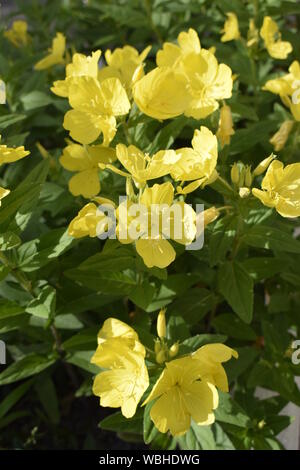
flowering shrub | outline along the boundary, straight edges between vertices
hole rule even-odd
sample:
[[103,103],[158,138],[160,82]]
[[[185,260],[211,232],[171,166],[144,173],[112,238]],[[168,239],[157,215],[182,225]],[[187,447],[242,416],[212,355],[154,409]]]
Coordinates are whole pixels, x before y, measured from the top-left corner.
[[[0,368],[0,427],[6,430],[0,441],[1,447],[44,448],[117,448],[148,445],[151,449],[282,449],[278,434],[288,426],[292,418],[280,413],[289,401],[300,406],[300,393],[295,381],[300,372],[295,342],[299,337],[300,273],[300,248],[298,218],[300,214],[300,128],[299,3],[292,1],[152,1],[106,2],[70,0],[64,3],[53,0],[42,10],[33,2],[19,2],[19,10],[7,17],[1,31],[0,76],[0,134],[0,335],[7,348],[7,365]],[[258,386],[272,391],[272,398],[259,399]],[[111,440],[111,432],[117,433],[119,441]]]

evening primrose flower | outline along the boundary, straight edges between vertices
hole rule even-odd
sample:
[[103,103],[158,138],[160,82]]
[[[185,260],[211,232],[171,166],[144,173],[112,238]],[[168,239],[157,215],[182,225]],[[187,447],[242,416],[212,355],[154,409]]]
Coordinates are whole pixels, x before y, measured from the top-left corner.
[[249,27],[247,35],[247,45],[248,47],[252,47],[253,46],[259,42],[259,32],[257,28],[256,27],[255,22],[253,18],[252,17],[249,21]]
[[[71,222],[69,226],[68,231],[69,235],[75,238],[81,238],[87,236],[94,238],[102,233],[106,232],[110,224],[110,220],[106,214],[98,208],[95,203],[89,203],[80,210],[78,214]],[[106,204],[110,207],[113,207],[114,205],[112,201],[107,200],[107,203],[102,204],[104,207]]]
[[26,21],[20,20],[16,20],[18,21],[14,21],[10,29],[4,32],[3,34],[11,43],[17,47],[25,46],[29,43],[30,37],[27,32],[28,26]]
[[215,386],[201,376],[201,364],[189,357],[183,357],[166,363],[166,366],[143,405],[157,399],[150,410],[150,416],[155,426],[161,433],[165,433],[169,430],[173,436],[179,436],[184,434],[189,430],[192,418],[199,425],[209,425],[213,423],[215,419],[213,410],[218,407],[218,393]]
[[[170,181],[162,184],[156,184],[150,188],[145,188],[141,195],[137,204],[120,203],[117,213],[118,220],[117,233],[118,238],[121,243],[131,243],[135,242],[136,251],[142,258],[146,266],[150,268],[153,267],[165,268],[175,260],[176,253],[168,238],[170,238],[178,243],[187,245],[191,243],[195,237],[196,233],[196,215],[193,209],[182,201],[180,202],[174,202],[174,189]],[[137,213],[133,213],[131,209],[137,209]]]
[[260,31],[260,34],[265,43],[265,45],[271,57],[278,59],[286,59],[287,57],[293,50],[292,46],[289,42],[281,40],[281,34],[277,25],[272,19],[271,17],[267,16],[264,19],[262,27]]
[[10,190],[4,188],[0,186],[0,208],[1,206],[1,200],[5,197],[10,193]]
[[270,140],[270,142],[274,147],[274,151],[279,151],[283,149],[293,128],[294,124],[294,121],[288,120],[282,123],[278,131],[274,134]]
[[219,127],[216,135],[219,139],[221,143],[222,148],[223,147],[230,144],[231,137],[235,132],[233,127],[233,123],[231,111],[230,107],[227,105],[223,105],[220,111]]
[[168,174],[173,166],[177,163],[179,157],[174,150],[162,150],[158,152],[151,157],[147,154],[145,154],[139,149],[133,145],[128,146],[128,147],[123,144],[118,144],[116,147],[116,156],[119,161],[127,171],[126,172],[108,164],[106,165],[100,164],[100,168],[107,168],[125,177],[132,177],[135,183],[139,187],[144,186],[148,180],[159,178]]
[[54,82],[51,91],[55,94],[61,97],[68,97],[69,93],[69,88],[73,77],[89,76],[92,77],[97,78],[98,74],[98,65],[99,59],[101,55],[101,51],[97,50],[89,56],[85,56],[84,54],[76,53],[73,55],[71,63],[66,65],[66,78],[63,80],[59,80]]
[[160,67],[153,70],[140,79],[133,87],[133,93],[134,101],[142,112],[147,115],[159,120],[170,119],[178,116],[184,113],[190,101],[190,97],[187,88],[187,83],[183,75],[177,71],[169,67]]
[[104,407],[121,408],[122,414],[127,418],[132,417],[135,413],[138,404],[149,385],[149,381],[148,372],[145,363],[145,349],[139,341],[138,336],[134,330],[124,323],[119,320],[110,318],[104,322],[104,324],[98,335],[98,347],[94,355],[91,360],[91,362],[102,368],[108,369],[99,373],[95,378],[93,386],[93,393],[100,398],[100,405]]
[[131,46],[126,45],[122,48],[116,48],[113,52],[108,49],[105,53],[105,57],[107,65],[99,70],[98,79],[101,81],[106,78],[113,77],[118,77],[128,94],[130,92],[132,87],[137,79],[142,77],[144,74],[143,69],[144,61],[149,53],[151,46],[146,47],[140,55],[137,50]]
[[129,113],[130,105],[126,92],[118,78],[108,78],[100,83],[95,77],[83,76],[81,77],[73,78],[69,88],[69,100],[70,104],[73,109],[66,113],[63,124],[65,128],[70,131],[70,136],[75,140],[83,144],[89,144],[96,140],[101,132],[103,135],[103,145],[107,146],[115,136],[116,130],[116,117]]
[[227,18],[227,19],[224,24],[224,28],[222,31],[223,35],[221,38],[221,42],[226,42],[239,39],[240,35],[238,19],[235,13],[231,12],[227,13],[226,12]]
[[51,67],[57,64],[64,64],[64,59],[63,57],[65,52],[66,38],[62,33],[58,32],[52,42],[52,46],[49,50],[49,54],[45,57],[35,64],[34,68],[37,70],[43,70]]
[[61,165],[66,169],[73,172],[78,172],[69,180],[69,191],[75,196],[81,195],[87,198],[91,198],[100,192],[99,169],[99,163],[105,164],[113,162],[116,158],[116,153],[114,149],[101,146],[103,145],[82,146],[78,144],[71,143],[63,150],[63,154],[60,159]]
[[284,217],[291,217],[291,218],[300,216],[300,163],[291,164],[284,167],[283,163],[279,161],[273,161],[270,165],[264,178],[263,178],[261,186],[262,190],[254,188],[252,192],[254,196],[261,200],[262,203],[268,207],[274,207],[279,214]]
[[19,160],[25,157],[30,154],[30,152],[24,149],[24,146],[20,146],[15,148],[10,148],[5,145],[0,145],[0,165],[2,164],[11,163]]
[[180,158],[171,171],[171,175],[174,180],[183,182],[197,180],[184,188],[177,187],[177,192],[179,193],[186,194],[198,188],[196,187],[202,186],[211,182],[216,178],[217,174],[215,169],[216,167],[218,155],[218,145],[216,136],[207,128],[203,126],[201,126],[200,130],[195,130],[192,142],[192,148],[183,148],[176,150],[176,153]]

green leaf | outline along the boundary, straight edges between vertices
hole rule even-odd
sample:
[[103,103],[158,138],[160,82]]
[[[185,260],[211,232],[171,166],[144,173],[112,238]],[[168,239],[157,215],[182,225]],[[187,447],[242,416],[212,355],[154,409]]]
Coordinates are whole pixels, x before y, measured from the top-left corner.
[[216,329],[220,333],[225,334],[230,337],[242,340],[249,340],[255,341],[257,336],[255,332],[251,327],[240,320],[239,318],[232,314],[221,314],[214,318],[212,324]]
[[267,279],[281,272],[288,267],[290,263],[287,259],[283,258],[261,257],[257,257],[255,258],[250,258],[243,262],[242,264],[245,269],[251,276],[256,282],[265,279]]
[[50,357],[43,356],[33,353],[32,353],[24,357],[23,358],[7,367],[4,371],[0,373],[0,385],[9,384],[37,374],[49,367],[55,363],[55,358],[50,356]]
[[228,215],[216,222],[212,233],[209,240],[209,247],[210,265],[213,266],[220,262],[220,261],[224,261],[226,254],[232,247],[233,240],[235,236],[236,232],[237,224],[237,217],[235,216]]
[[218,281],[219,289],[228,303],[239,317],[246,323],[251,323],[253,312],[253,280],[241,264],[235,261],[232,262],[226,262],[220,267],[218,275]]
[[0,320],[8,319],[9,318],[23,314],[25,312],[25,308],[19,305],[15,302],[3,299],[0,299]]
[[153,405],[153,402],[147,404],[144,409],[143,430],[144,442],[147,444],[151,443],[159,434],[161,434],[155,426],[150,416],[150,411]]
[[17,246],[21,244],[21,240],[17,235],[12,232],[7,232],[5,233],[0,235],[0,250],[2,251],[11,250],[12,248],[16,248]]
[[168,310],[169,314],[176,315],[182,315],[184,319],[188,324],[192,325],[200,321],[213,307],[215,302],[215,298],[214,294],[210,291],[206,289],[202,288],[193,288],[185,293],[185,295],[174,301]]
[[210,426],[198,426],[192,419],[191,426],[185,435],[181,437],[177,438],[179,445],[182,450],[216,450],[216,444],[212,430]]
[[51,423],[58,424],[60,420],[59,405],[55,387],[53,381],[49,376],[42,374],[39,378],[35,385],[35,389],[37,393],[39,399],[49,418]]
[[26,312],[32,315],[43,318],[47,319],[53,317],[55,313],[56,301],[56,290],[50,286],[46,286],[41,292],[38,297],[30,302],[26,308]]
[[220,421],[221,422],[230,424],[241,427],[246,427],[250,425],[250,419],[242,408],[235,401],[230,395],[230,394],[219,391],[219,405],[215,412],[216,421]]
[[246,244],[253,247],[262,248],[275,251],[281,251],[300,254],[300,241],[296,240],[291,234],[282,231],[278,229],[262,225],[255,225],[246,233],[243,235],[242,239]]
[[144,409],[139,408],[136,413],[132,418],[126,418],[119,412],[113,414],[104,419],[99,423],[99,427],[102,429],[111,431],[122,432],[137,434],[143,434],[143,421]]
[[72,364],[86,371],[96,375],[100,372],[100,368],[90,362],[91,359],[95,351],[96,350],[84,351],[78,351],[78,350],[73,353],[69,353],[66,359],[68,363]]
[[0,129],[1,131],[12,125],[25,119],[26,119],[26,115],[16,114],[10,114],[8,115],[0,116]]
[[34,90],[20,97],[20,99],[23,104],[24,110],[27,111],[46,106],[52,103],[53,101],[53,97],[43,92],[36,90]]
[[10,392],[3,400],[0,404],[0,420],[2,421],[3,418],[10,410],[24,395],[29,389],[32,385],[33,381],[32,380],[28,380]]

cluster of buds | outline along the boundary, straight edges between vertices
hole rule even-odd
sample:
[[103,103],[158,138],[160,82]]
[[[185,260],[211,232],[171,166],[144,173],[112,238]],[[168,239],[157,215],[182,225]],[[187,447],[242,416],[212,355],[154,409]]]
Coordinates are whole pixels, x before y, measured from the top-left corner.
[[178,354],[179,348],[179,342],[175,343],[169,348],[166,340],[167,335],[166,318],[165,313],[166,315],[166,309],[161,309],[158,315],[157,320],[157,333],[158,337],[155,341],[155,345],[154,347],[156,358],[156,362],[159,364],[163,364],[168,360],[174,358]]
[[251,166],[249,165],[245,165],[241,162],[235,163],[234,164],[231,169],[231,180],[234,186],[238,189],[239,195],[242,199],[250,196],[251,192],[250,187],[251,189],[252,183],[254,178],[263,174],[267,169],[274,158],[277,158],[272,154],[265,159],[252,171]]

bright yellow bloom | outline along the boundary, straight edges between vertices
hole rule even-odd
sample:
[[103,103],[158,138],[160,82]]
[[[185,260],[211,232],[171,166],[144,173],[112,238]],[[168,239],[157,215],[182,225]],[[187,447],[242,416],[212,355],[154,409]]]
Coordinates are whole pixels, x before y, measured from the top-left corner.
[[98,374],[95,379],[93,387],[93,393],[100,398],[100,405],[104,407],[121,408],[122,414],[127,418],[132,417],[135,413],[138,404],[149,385],[149,381],[148,372],[145,363],[145,349],[139,341],[138,336],[133,329],[119,320],[111,318],[104,322],[104,324],[98,335],[98,347],[94,355],[90,361],[101,368],[110,369]]
[[138,81],[133,87],[133,94],[134,100],[141,111],[147,115],[160,120],[169,119],[183,114],[188,106],[190,99],[187,89],[187,83],[183,75],[177,71],[169,67],[160,67],[153,70]]
[[[89,236],[93,238],[107,231],[109,224],[109,220],[108,216],[97,207],[95,203],[89,203],[80,210],[78,214],[71,222],[69,226],[68,231],[69,235],[75,238],[81,238],[87,236]],[[107,201],[107,203],[110,207],[114,204],[110,201]],[[104,202],[103,206],[107,205]]]
[[250,47],[251,47],[259,42],[259,32],[257,28],[256,27],[254,19],[251,18],[249,21],[249,27],[247,37],[247,46]]
[[268,16],[264,18],[262,27],[260,31],[260,34],[265,43],[265,45],[271,57],[278,59],[286,59],[287,57],[293,50],[292,46],[289,42],[281,40],[281,34],[277,25],[272,19],[272,18]]
[[116,148],[116,154],[119,161],[128,172],[127,173],[111,165],[100,165],[100,169],[105,167],[123,176],[127,177],[131,176],[138,187],[145,185],[148,180],[159,178],[168,174],[173,166],[176,164],[179,158],[174,150],[159,151],[151,157],[147,154],[145,154],[135,146],[131,145],[127,147],[123,144],[118,144]]
[[108,65],[100,69],[98,75],[98,79],[101,81],[106,78],[113,77],[119,78],[119,79],[126,90],[129,93],[136,80],[144,75],[143,70],[144,62],[151,48],[151,46],[146,47],[141,54],[133,47],[127,45],[122,48],[118,48],[111,52],[110,50],[106,50],[105,54],[105,58]]
[[282,123],[278,131],[274,134],[270,140],[270,142],[274,147],[274,151],[279,151],[283,149],[292,130],[294,125],[294,121],[288,120]]
[[116,153],[114,149],[101,146],[103,145],[83,146],[76,144],[70,144],[63,150],[63,154],[60,159],[61,165],[66,169],[73,172],[78,172],[69,180],[69,191],[75,196],[81,195],[87,198],[91,198],[100,192],[99,169],[99,163],[103,163],[105,164],[113,162],[116,158]]
[[213,423],[215,419],[213,411],[218,407],[218,393],[216,388],[212,383],[202,378],[201,363],[189,357],[185,357],[168,362],[164,370],[144,403],[145,404],[157,398],[150,411],[150,416],[155,426],[160,432],[165,433],[169,430],[173,436],[179,436],[184,434],[189,430],[191,423],[191,418],[199,425],[209,425]]
[[63,58],[65,50],[66,40],[65,36],[62,33],[58,32],[52,42],[52,46],[49,50],[49,54],[38,62],[36,63],[34,68],[37,70],[43,70],[51,67],[57,64],[64,64],[64,58]]
[[17,47],[25,46],[29,43],[30,37],[27,32],[28,25],[27,25],[26,21],[19,20],[15,21],[14,21],[10,30],[4,32],[4,36],[13,44]]
[[221,39],[222,42],[226,42],[239,39],[240,35],[238,19],[235,13],[231,12],[227,13],[226,12],[227,18],[227,19],[224,24],[224,29],[220,32],[224,33]]
[[101,133],[103,133],[103,145],[107,146],[115,136],[116,130],[116,120],[115,116],[119,116],[127,114],[130,108],[130,104],[126,92],[118,78],[109,78],[100,83],[93,77],[84,76],[82,77],[73,78],[69,88],[69,100],[70,104],[73,109],[66,113],[63,124],[65,128],[70,131],[70,134],[73,139],[83,144],[89,144],[96,140]]
[[10,190],[4,188],[0,186],[0,208],[1,206],[1,200],[5,197],[10,193]]
[[98,62],[101,55],[101,51],[97,50],[89,56],[82,54],[77,53],[73,55],[72,59],[72,63],[66,65],[66,76],[65,80],[61,80],[55,81],[51,90],[55,94],[62,97],[68,97],[69,93],[69,88],[73,77],[77,77],[86,76],[97,78],[98,74]]
[[216,136],[207,128],[203,126],[201,126],[200,130],[195,130],[192,142],[192,148],[183,148],[176,150],[177,155],[181,157],[171,171],[171,175],[174,180],[183,182],[195,180],[193,184],[186,186],[183,190],[181,187],[177,187],[177,192],[185,194],[213,181],[217,175],[215,168],[217,163],[218,153],[218,145]]
[[[130,243],[135,242],[137,252],[143,259],[146,266],[150,268],[155,266],[161,268],[165,268],[174,261],[176,254],[174,249],[167,238],[170,238],[178,243],[185,244],[189,244],[194,240],[196,233],[196,215],[193,209],[188,205],[183,202],[174,202],[174,189],[171,182],[160,184],[156,184],[150,188],[145,188],[139,200],[137,205],[127,202],[120,204],[117,212],[118,220],[117,234],[118,238],[121,243]],[[131,209],[137,208],[137,213],[131,213]]]
[[215,343],[217,344],[208,344],[203,346],[196,351],[192,354],[192,358],[200,363],[202,378],[213,384],[223,392],[228,392],[229,388],[228,385],[228,381],[226,373],[221,363],[229,361],[233,357],[238,358],[238,353],[234,350],[223,344]]
[[168,119],[184,114],[188,117],[199,119],[206,117],[219,107],[218,100],[231,97],[232,89],[232,76],[231,69],[224,64],[219,64],[216,58],[212,52],[201,48],[197,32],[190,28],[187,32],[181,32],[178,37],[178,45],[167,42],[163,44],[163,49],[158,51],[156,59],[158,67],[146,75],[134,87],[133,92],[134,100],[142,112],[157,119]]
[[159,338],[165,338],[166,336],[166,316],[165,318],[166,309],[161,309],[158,315],[157,320],[157,333]]
[[231,137],[235,132],[233,127],[233,123],[231,111],[230,107],[227,105],[222,106],[220,113],[219,126],[216,136],[217,135],[221,143],[222,148],[223,147],[230,144]]
[[0,145],[0,165],[2,164],[11,163],[19,160],[25,157],[30,154],[30,152],[25,150],[23,146],[21,146],[14,148],[10,148],[5,145]]
[[254,196],[260,199],[262,203],[268,207],[274,207],[281,216],[291,218],[300,216],[300,163],[296,163],[288,165],[284,168],[283,162],[273,161],[270,165],[262,182],[262,190],[254,188],[252,192]]

